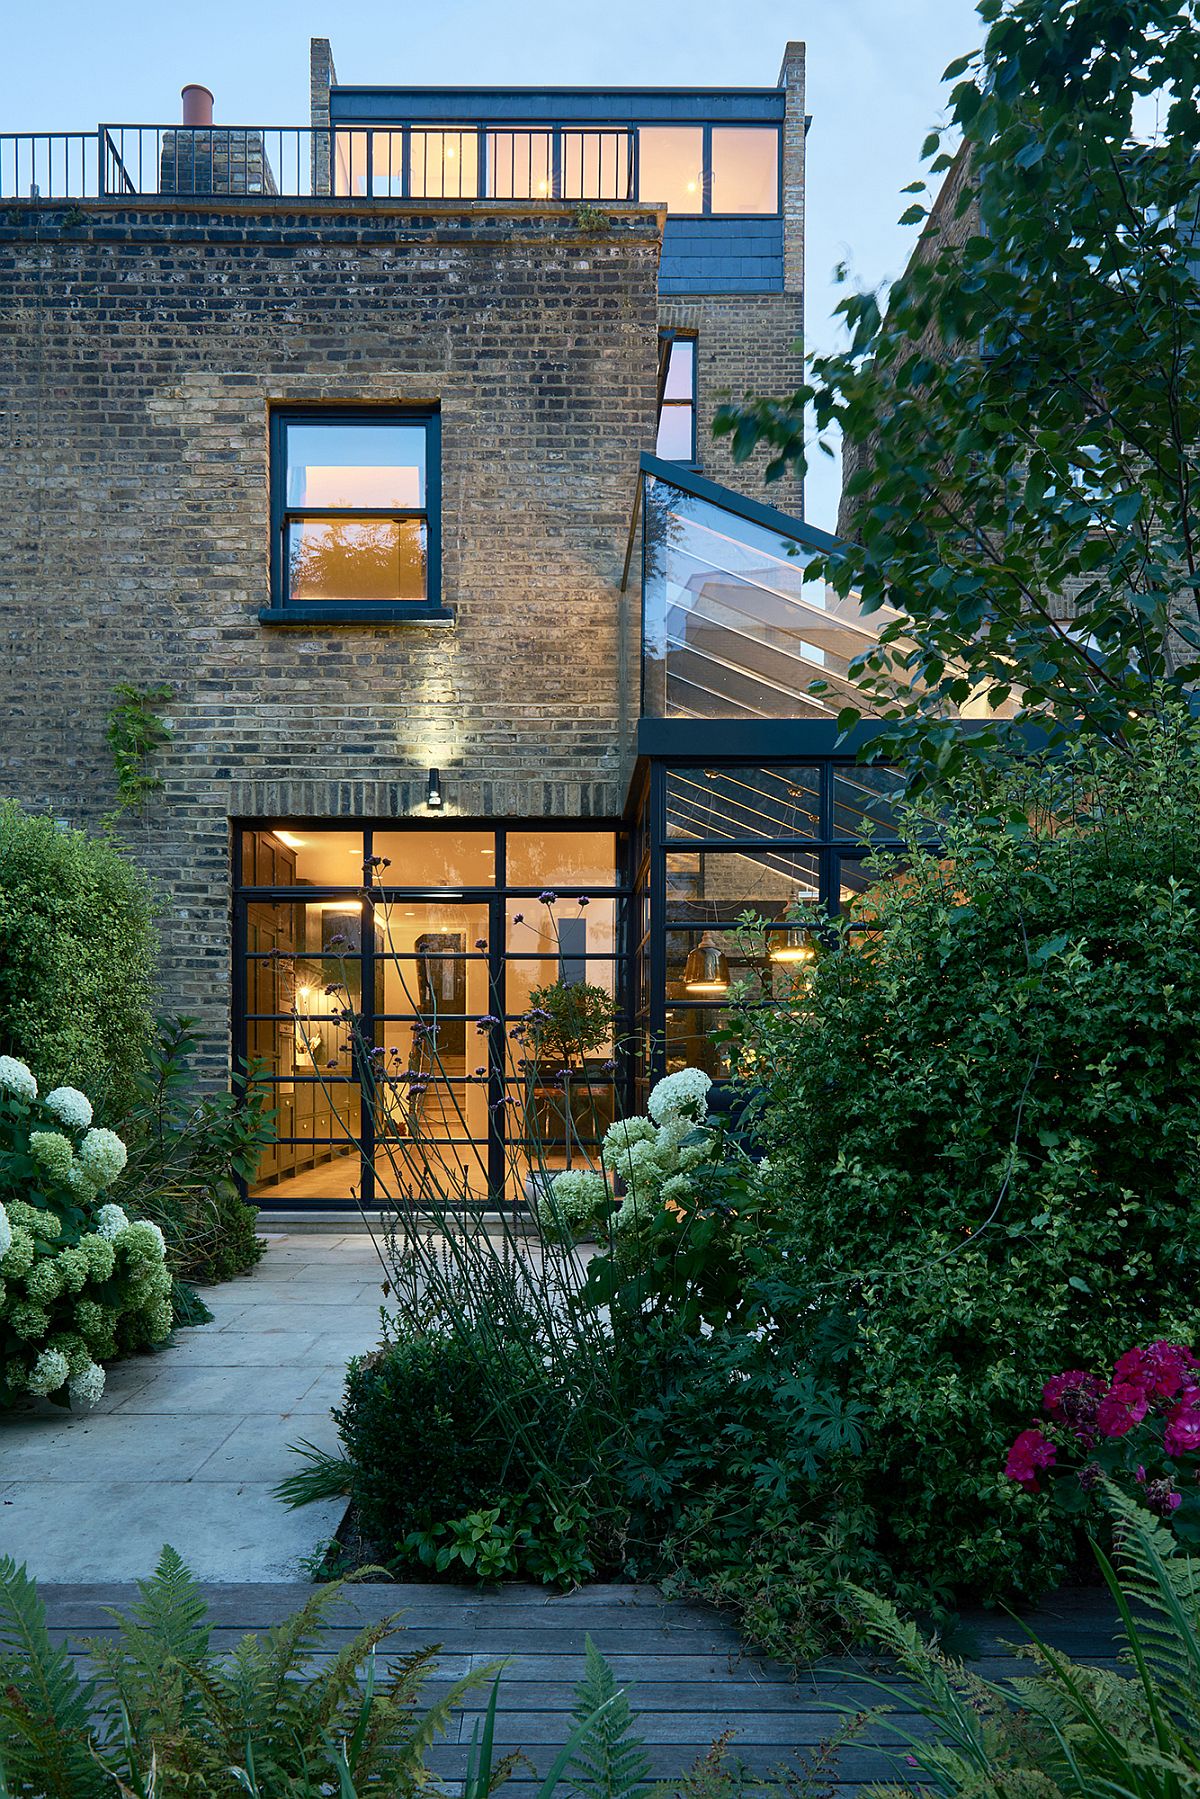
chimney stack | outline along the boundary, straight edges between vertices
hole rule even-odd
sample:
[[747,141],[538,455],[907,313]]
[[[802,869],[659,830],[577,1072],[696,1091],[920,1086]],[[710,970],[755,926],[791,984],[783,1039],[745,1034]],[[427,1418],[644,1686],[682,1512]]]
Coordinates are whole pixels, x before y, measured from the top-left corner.
[[182,122],[184,127],[193,128],[202,128],[211,127],[213,120],[213,95],[207,87],[197,84],[188,84],[182,88]]

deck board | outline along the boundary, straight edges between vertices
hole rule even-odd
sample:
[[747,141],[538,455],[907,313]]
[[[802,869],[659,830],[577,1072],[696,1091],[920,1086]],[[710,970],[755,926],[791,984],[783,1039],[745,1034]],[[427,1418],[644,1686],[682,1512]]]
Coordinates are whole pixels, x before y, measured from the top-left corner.
[[[500,1751],[520,1747],[540,1777],[569,1733],[574,1683],[582,1672],[584,1641],[590,1635],[627,1689],[655,1778],[675,1779],[701,1757],[719,1734],[731,1732],[730,1753],[763,1778],[806,1764],[841,1729],[847,1713],[869,1709],[880,1698],[866,1682],[891,1676],[887,1662],[875,1653],[828,1658],[794,1673],[747,1650],[729,1619],[702,1605],[666,1600],[653,1587],[601,1585],[563,1596],[516,1584],[490,1593],[428,1584],[360,1584],[345,1589],[333,1606],[315,1665],[336,1653],[364,1623],[401,1614],[395,1651],[439,1645],[427,1690],[428,1701],[441,1696],[452,1681],[497,1661],[505,1661],[495,1737]],[[1101,1665],[1114,1665],[1117,1619],[1107,1595],[1094,1589],[1063,1593],[1027,1615],[1038,1634],[1071,1656]],[[307,1585],[206,1585],[215,1649],[229,1649],[246,1630],[263,1630],[287,1617],[315,1590]],[[137,1596],[133,1586],[94,1583],[41,1587],[52,1635],[79,1652],[82,1639],[114,1630],[110,1609],[124,1610]],[[880,1746],[890,1740],[886,1727],[874,1719],[863,1735],[841,1749],[822,1779],[840,1799],[854,1799],[863,1784],[896,1776],[897,1767]],[[1021,1625],[1007,1617],[978,1613],[965,1619],[980,1654],[969,1666],[989,1679],[1005,1679],[1028,1669],[1006,1646],[1021,1641]],[[430,1763],[450,1788],[461,1779],[474,1726],[489,1697],[487,1685],[470,1694],[456,1722],[454,1738],[437,1744]],[[526,1766],[506,1789],[509,1799],[535,1799],[535,1777]],[[921,1718],[906,1709],[897,1719],[920,1730]]]

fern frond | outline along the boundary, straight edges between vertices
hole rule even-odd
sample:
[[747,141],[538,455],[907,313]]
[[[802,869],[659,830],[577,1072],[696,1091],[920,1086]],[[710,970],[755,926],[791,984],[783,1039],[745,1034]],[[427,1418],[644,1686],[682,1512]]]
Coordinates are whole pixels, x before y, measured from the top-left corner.
[[10,1786],[51,1799],[89,1799],[110,1789],[91,1751],[90,1715],[96,1699],[94,1682],[80,1680],[66,1646],[52,1644],[47,1630],[44,1607],[31,1577],[8,1556],[0,1559],[0,1762]]
[[1151,1682],[1160,1690],[1167,1708],[1193,1738],[1200,1738],[1200,1562],[1180,1553],[1179,1545],[1167,1527],[1112,1485],[1106,1485],[1105,1500],[1115,1521],[1117,1562],[1121,1589],[1142,1609],[1135,1622],[1124,1620],[1126,1649],[1122,1659],[1142,1663]]
[[573,1789],[589,1799],[650,1799],[650,1765],[644,1741],[634,1733],[628,1697],[589,1635],[585,1640],[585,1672],[577,1687],[573,1717],[581,1736],[568,1767]]

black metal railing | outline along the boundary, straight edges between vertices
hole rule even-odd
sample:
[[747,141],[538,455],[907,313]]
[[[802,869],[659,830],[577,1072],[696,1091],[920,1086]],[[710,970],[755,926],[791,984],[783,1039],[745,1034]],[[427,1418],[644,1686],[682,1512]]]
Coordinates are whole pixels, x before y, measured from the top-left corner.
[[79,199],[129,196],[438,199],[621,201],[636,194],[636,133],[631,129],[552,126],[515,130],[482,123],[462,126],[336,126],[332,128],[102,124],[93,132],[0,134],[0,200]]

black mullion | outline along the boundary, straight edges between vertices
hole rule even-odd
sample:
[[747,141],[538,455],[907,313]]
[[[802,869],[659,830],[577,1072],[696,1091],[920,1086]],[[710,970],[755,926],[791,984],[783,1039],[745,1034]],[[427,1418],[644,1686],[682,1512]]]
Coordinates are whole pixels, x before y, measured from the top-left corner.
[[647,986],[650,1041],[646,1079],[651,1087],[665,1068],[666,999],[666,941],[667,919],[666,894],[666,771],[663,763],[651,763],[648,800],[650,851],[649,863],[650,959]]
[[505,1086],[505,1061],[508,1021],[506,979],[507,890],[505,885],[507,872],[507,831],[500,827],[494,834],[494,888],[489,904],[488,946],[490,1014],[501,1019],[501,1027],[488,1030],[487,1086],[488,1102],[487,1147],[488,1186],[497,1204],[503,1204],[508,1131]]
[[374,1165],[375,1141],[375,1109],[374,1102],[377,1059],[372,1054],[375,1044],[375,904],[371,879],[372,874],[373,832],[368,826],[362,834],[363,847],[362,924],[360,933],[361,1033],[363,1047],[361,1053],[371,1057],[368,1083],[364,1087],[363,1068],[359,1067],[361,1149],[360,1162],[360,1192],[364,1206],[373,1203],[375,1195]]

